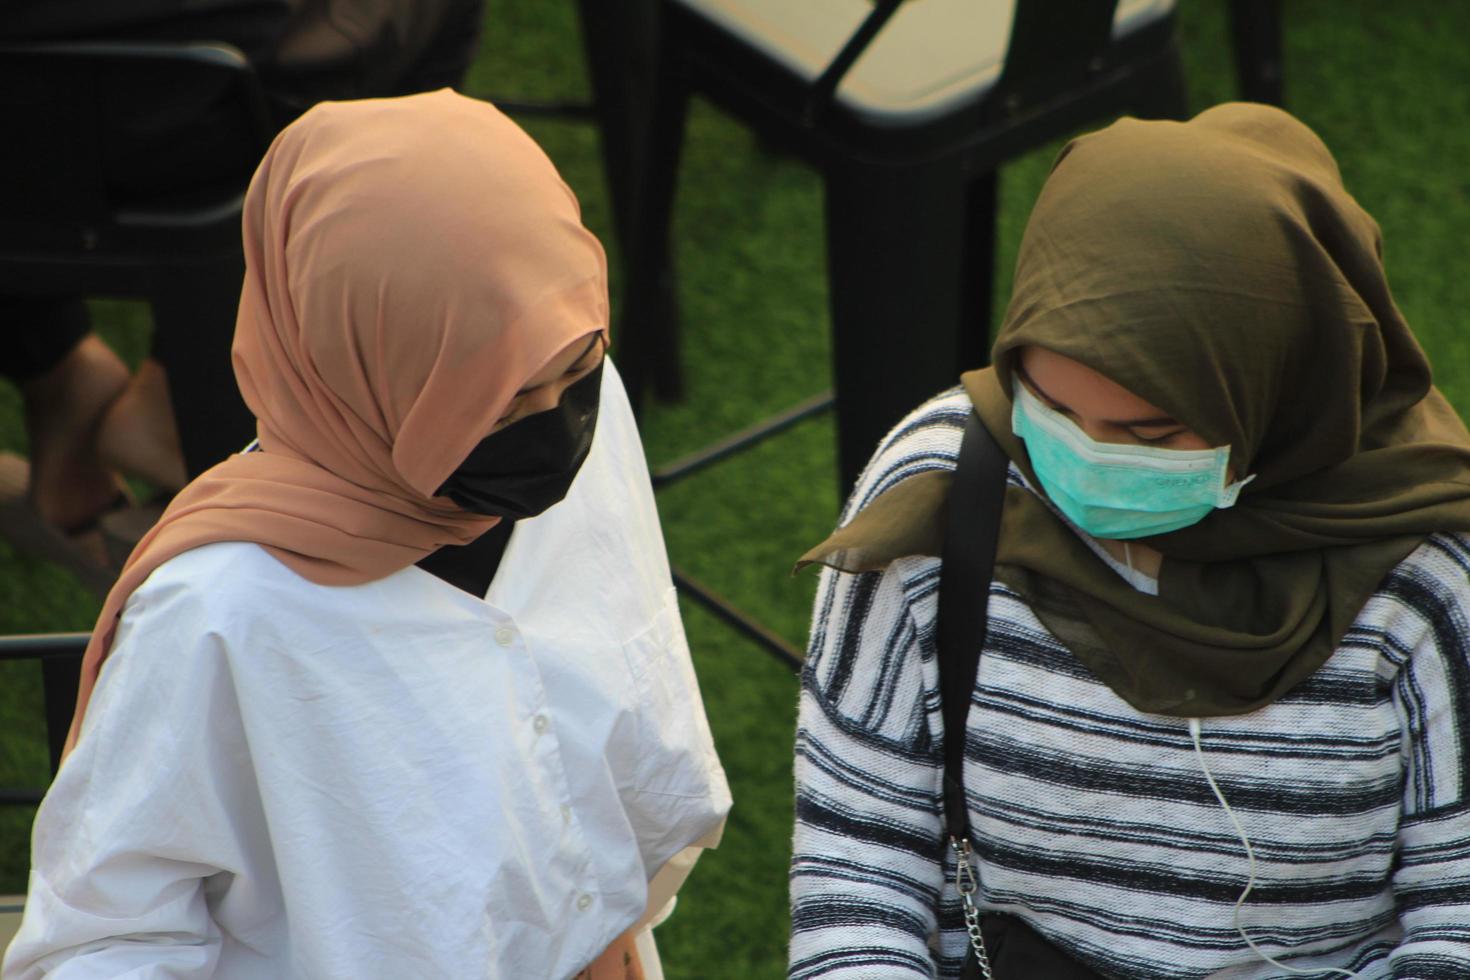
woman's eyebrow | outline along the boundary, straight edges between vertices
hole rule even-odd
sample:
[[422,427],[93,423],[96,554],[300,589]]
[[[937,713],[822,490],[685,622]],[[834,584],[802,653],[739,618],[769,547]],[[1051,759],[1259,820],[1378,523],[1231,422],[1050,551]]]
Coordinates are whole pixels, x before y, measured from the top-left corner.
[[[1129,428],[1151,428],[1175,425],[1183,426],[1171,415],[1121,420],[1106,420],[1108,424]],[[1065,404],[1057,400],[1044,391],[1024,369],[1021,365],[1017,363],[1015,370],[1017,374],[1033,391],[1054,408],[1068,411],[1072,411]]]

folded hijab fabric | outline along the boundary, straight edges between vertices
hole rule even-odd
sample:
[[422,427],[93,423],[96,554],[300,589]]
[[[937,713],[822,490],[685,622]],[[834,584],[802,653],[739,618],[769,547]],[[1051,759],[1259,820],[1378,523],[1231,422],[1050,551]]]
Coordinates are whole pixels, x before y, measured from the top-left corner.
[[[1035,487],[1024,446],[1011,432],[1011,394],[1019,349],[1034,344],[1075,359],[1173,415],[1255,475],[1234,507],[1215,511],[1193,527],[1142,540],[1164,554],[1157,597],[1139,593],[1112,572],[1042,500],[1015,487],[1006,496],[996,575],[1025,594],[1043,623],[1120,696],[1142,711],[1197,717],[1245,713],[1276,700],[1324,663],[1386,574],[1432,532],[1470,530],[1470,434],[1431,381],[1428,362],[1389,294],[1378,225],[1347,193],[1330,152],[1310,130],[1280,109],[1228,103],[1186,122],[1125,120],[1070,143],[1062,152],[1030,218],[1019,253],[1013,296],[988,367],[962,378],[980,418]],[[931,474],[899,483],[805,558],[851,570],[879,568],[902,554],[937,554],[949,474]]]
[[320,104],[279,134],[257,170],[244,203],[245,276],[232,354],[244,400],[257,418],[260,452],[232,456],[185,487],[129,558],[105,602],[84,657],[78,703],[67,745],[74,743],[126,599],[154,569],[177,554],[216,541],[255,541],[300,575],[316,583],[349,585],[379,579],[414,563],[443,545],[468,543],[497,522],[432,495],[506,411],[519,389],[573,341],[607,329],[606,258],[597,240],[582,226],[577,202],[544,153],[523,131],[490,105],[445,90],[406,98]]

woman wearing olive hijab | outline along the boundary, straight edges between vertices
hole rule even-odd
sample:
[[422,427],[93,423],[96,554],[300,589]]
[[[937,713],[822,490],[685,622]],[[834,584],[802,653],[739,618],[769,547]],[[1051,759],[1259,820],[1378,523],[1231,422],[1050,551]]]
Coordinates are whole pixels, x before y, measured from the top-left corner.
[[234,346],[236,377],[258,423],[258,446],[211,469],[183,491],[133,554],[107,600],[88,649],[68,755],[37,817],[26,917],[3,966],[6,979],[44,976],[566,978],[594,964],[596,978],[659,975],[645,929],[614,942],[661,910],[689,863],[689,846],[713,846],[730,802],[692,675],[637,433],[606,348],[605,257],[547,156],[495,108],[445,91],[402,99],[322,104],[280,134],[253,179],[243,212],[247,269]]
[[[915,411],[887,438],[864,473],[839,530],[806,558],[823,562],[798,730],[791,976],[957,976],[969,948],[939,804],[942,742],[965,737],[965,779],[981,917],[1008,912],[1094,976],[1121,978],[1470,977],[1470,469],[1470,435],[1431,382],[1428,364],[1388,293],[1376,223],[1347,195],[1329,151],[1301,123],[1269,107],[1228,104],[1185,123],[1125,120],[1066,147],[1034,209],[1021,248],[1012,300],[988,367]],[[1010,459],[986,636],[964,733],[941,731],[935,641],[940,519],[964,424],[973,409]]]

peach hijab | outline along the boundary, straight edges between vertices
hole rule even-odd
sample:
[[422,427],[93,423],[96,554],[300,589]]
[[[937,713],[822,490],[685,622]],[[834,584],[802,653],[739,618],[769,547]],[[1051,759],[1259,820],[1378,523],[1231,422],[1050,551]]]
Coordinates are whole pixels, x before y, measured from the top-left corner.
[[597,239],[582,226],[578,204],[546,155],[526,134],[491,105],[444,90],[403,98],[320,104],[280,133],[264,157],[246,193],[243,221],[246,270],[233,348],[234,369],[245,401],[256,417],[260,451],[232,456],[187,485],[135,549],[107,598],[84,656],[77,706],[66,747],[73,746],[126,600],[154,569],[180,553],[217,541],[255,541],[304,578],[326,585],[359,585],[405,568],[442,546],[468,543],[498,520],[470,513],[433,493],[502,416],[521,387],[573,341],[607,329],[606,257]]

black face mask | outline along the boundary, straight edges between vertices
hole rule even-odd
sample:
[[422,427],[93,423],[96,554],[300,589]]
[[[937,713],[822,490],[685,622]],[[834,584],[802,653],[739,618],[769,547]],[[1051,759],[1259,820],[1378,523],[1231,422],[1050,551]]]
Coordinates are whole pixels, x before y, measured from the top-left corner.
[[435,495],[448,496],[467,511],[517,520],[536,516],[564,498],[590,449],[598,414],[602,364],[565,389],[557,407],[525,417],[484,438],[437,490]]

